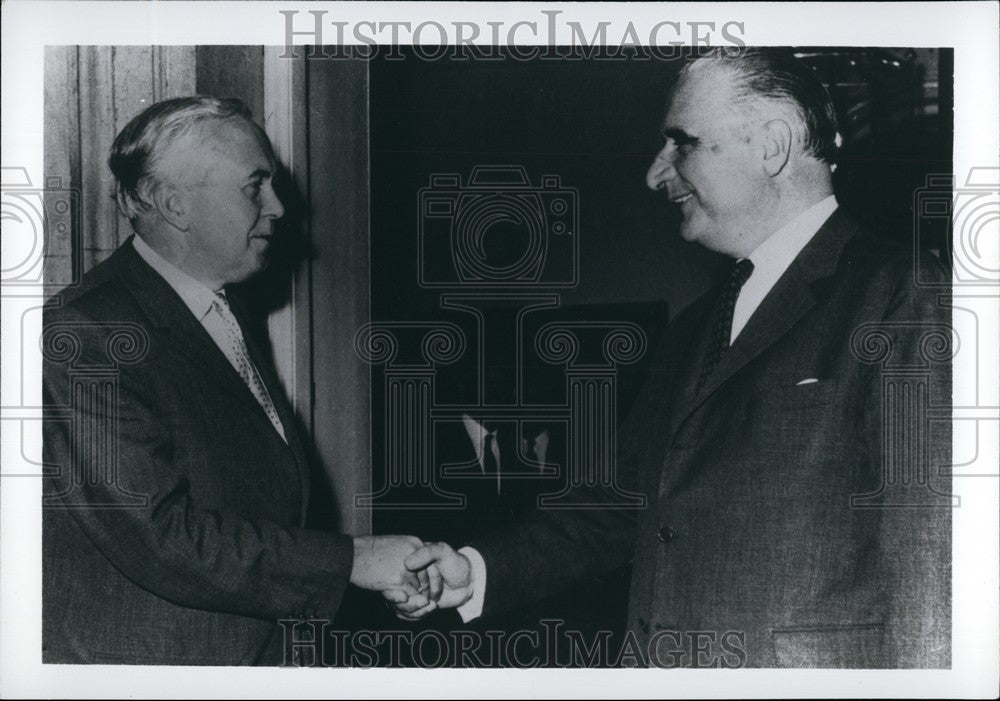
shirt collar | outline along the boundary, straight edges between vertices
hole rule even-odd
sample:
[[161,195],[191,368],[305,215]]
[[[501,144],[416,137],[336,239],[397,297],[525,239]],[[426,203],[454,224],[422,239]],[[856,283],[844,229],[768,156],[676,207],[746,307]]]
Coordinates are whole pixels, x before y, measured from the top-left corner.
[[134,235],[133,240],[133,245],[136,251],[150,267],[161,276],[180,297],[183,302],[200,322],[207,315],[216,299],[216,293],[166,260],[147,244],[139,235]]
[[472,418],[467,414],[462,414],[462,420],[463,424],[470,438],[476,446],[481,445],[487,434],[491,433],[480,423]]
[[835,195],[831,195],[807,209],[794,218],[760,244],[748,257],[754,265],[754,274],[759,276],[761,271],[768,270],[783,272],[818,231],[822,225],[836,209],[838,205]]

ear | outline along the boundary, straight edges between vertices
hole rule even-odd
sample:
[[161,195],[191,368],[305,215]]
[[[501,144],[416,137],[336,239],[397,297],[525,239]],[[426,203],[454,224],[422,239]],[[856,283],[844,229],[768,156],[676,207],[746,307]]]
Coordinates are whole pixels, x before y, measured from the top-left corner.
[[792,132],[788,123],[780,118],[769,121],[763,125],[763,163],[765,171],[771,178],[778,175],[787,165],[792,147]]
[[153,202],[158,212],[165,222],[177,230],[186,232],[190,229],[189,210],[186,194],[174,186],[164,184],[157,188],[152,195]]

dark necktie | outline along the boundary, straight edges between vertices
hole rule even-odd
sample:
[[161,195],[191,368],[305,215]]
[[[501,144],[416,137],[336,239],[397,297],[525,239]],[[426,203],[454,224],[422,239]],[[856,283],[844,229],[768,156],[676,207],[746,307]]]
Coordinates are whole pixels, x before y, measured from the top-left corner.
[[494,451],[495,443],[497,451],[500,455],[500,460],[511,460],[511,454],[505,456],[497,441],[496,430],[486,434],[483,441],[483,466],[485,475],[495,475],[497,493],[499,496],[501,489],[501,469]]
[[730,339],[735,306],[740,290],[753,272],[753,263],[748,259],[743,259],[736,262],[731,269],[729,278],[722,291],[717,303],[714,316],[715,322],[708,348],[704,358],[701,374],[698,381],[697,389],[699,393],[716,368],[730,346]]
[[488,475],[493,475],[498,473],[499,469],[494,450],[494,444],[496,439],[494,433],[486,433],[483,440],[483,463],[484,473]]

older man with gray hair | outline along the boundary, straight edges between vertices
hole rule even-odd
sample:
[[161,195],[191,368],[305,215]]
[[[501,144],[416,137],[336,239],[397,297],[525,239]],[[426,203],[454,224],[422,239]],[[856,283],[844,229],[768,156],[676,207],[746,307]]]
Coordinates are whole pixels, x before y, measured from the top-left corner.
[[136,232],[105,261],[86,274],[80,286],[58,293],[44,315],[45,461],[52,471],[44,486],[44,554],[43,661],[50,663],[221,664],[281,664],[284,660],[282,619],[334,616],[349,582],[368,589],[399,587],[420,602],[421,579],[402,569],[402,558],[422,544],[415,537],[358,537],[306,529],[305,519],[310,490],[306,444],[266,353],[246,330],[248,315],[234,286],[264,269],[283,207],[273,187],[277,164],[268,139],[239,100],[189,96],[154,104],[131,121],[116,138],[108,164],[117,182],[117,202]]

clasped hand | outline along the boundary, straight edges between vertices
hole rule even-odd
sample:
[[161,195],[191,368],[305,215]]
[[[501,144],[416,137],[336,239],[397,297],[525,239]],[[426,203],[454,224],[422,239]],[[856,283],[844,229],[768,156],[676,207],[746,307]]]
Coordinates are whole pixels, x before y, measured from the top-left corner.
[[395,610],[398,617],[405,620],[419,620],[438,608],[453,608],[463,605],[472,595],[472,578],[471,565],[467,557],[444,543],[425,543],[414,536],[362,536],[354,539],[354,562],[350,583],[362,588],[380,592]]

